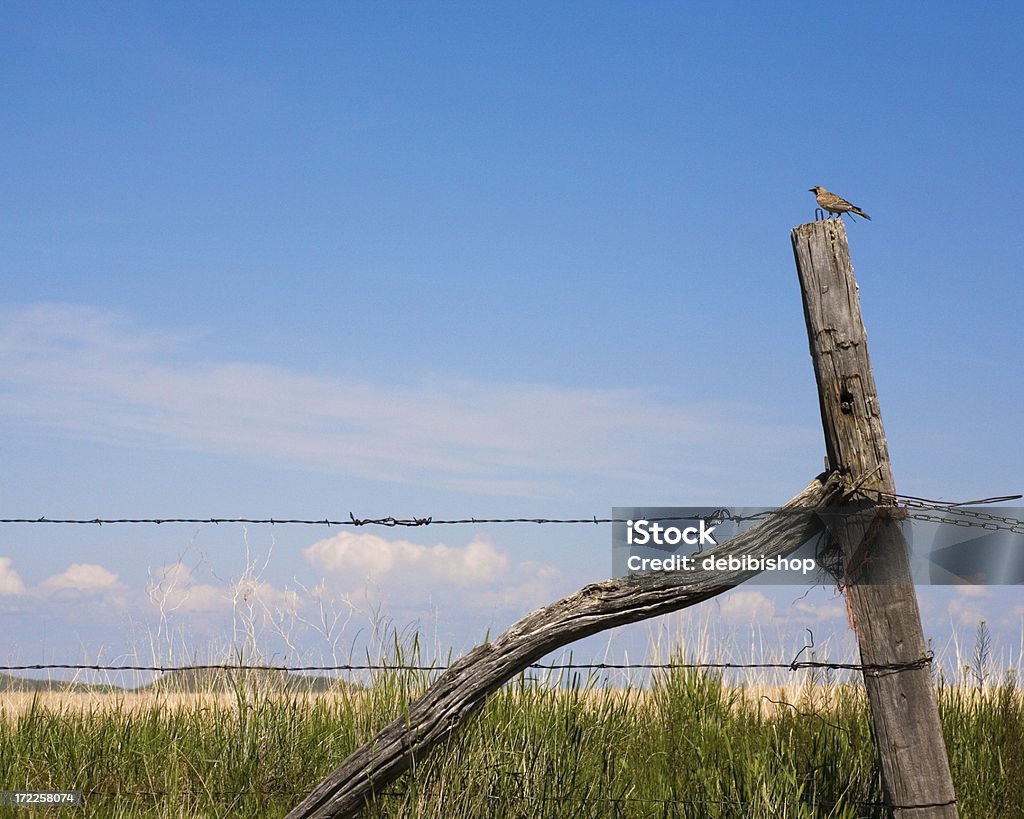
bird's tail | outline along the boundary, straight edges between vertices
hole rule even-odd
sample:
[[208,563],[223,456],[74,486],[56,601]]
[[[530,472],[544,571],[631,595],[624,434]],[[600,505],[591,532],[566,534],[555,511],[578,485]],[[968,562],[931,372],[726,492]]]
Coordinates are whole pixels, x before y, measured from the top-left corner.
[[864,212],[858,207],[852,207],[851,212],[867,220],[871,220],[871,218],[868,214]]

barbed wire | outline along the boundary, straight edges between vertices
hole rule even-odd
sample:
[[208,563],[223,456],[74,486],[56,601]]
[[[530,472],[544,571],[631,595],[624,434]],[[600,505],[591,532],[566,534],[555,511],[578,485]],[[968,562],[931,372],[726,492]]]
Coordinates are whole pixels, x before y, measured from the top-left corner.
[[[224,524],[265,525],[352,526],[413,527],[452,525],[530,524],[595,525],[628,523],[629,519],[597,516],[569,518],[527,517],[488,518],[466,517],[445,519],[432,517],[398,517],[360,518],[349,512],[348,518],[201,517],[59,518],[45,516],[0,518],[0,524],[113,525],[136,524],[162,525],[167,524],[217,525]],[[1024,520],[1003,516],[992,515],[963,507],[1008,502],[1021,499],[1024,495],[1015,494],[958,502],[932,500],[901,494],[875,493],[880,501],[908,508],[939,510],[984,521],[977,524],[983,528],[1009,528],[1024,533]],[[748,515],[735,515],[725,508],[714,509],[713,518],[738,522],[760,520],[774,515],[805,514],[810,510],[802,508],[781,508]],[[693,516],[667,516],[647,519],[652,522],[690,521]]]
[[[683,669],[786,669],[792,671],[811,668],[860,671],[866,674],[896,673],[925,667],[933,662],[934,654],[930,651],[913,661],[886,664],[874,663],[843,663],[799,659],[807,652],[812,652],[816,647],[814,631],[805,627],[807,636],[804,644],[788,663],[681,662],[677,661],[657,663],[566,662],[534,663],[525,666],[523,670],[660,670]],[[292,673],[316,671],[431,671],[444,672],[452,666],[445,664],[416,665],[381,661],[376,663],[355,664],[311,665],[221,663],[173,665],[43,663],[20,665],[0,665],[0,671],[53,670],[130,671],[172,673],[206,671],[284,672]]]
[[[36,518],[0,518],[0,524],[55,524],[88,525],[149,524],[215,524],[288,525],[351,526],[417,527],[433,525],[496,524],[587,524],[598,525],[630,522],[625,518],[524,518],[481,518],[471,517],[452,519],[436,519],[432,517],[412,518],[399,518],[391,517],[364,519],[350,515],[349,519],[222,518],[103,518],[81,519],[40,517]],[[806,514],[807,509],[785,510],[780,509],[747,516],[737,516],[723,513],[720,518],[740,522],[759,519],[772,514]],[[646,519],[653,522],[691,521],[691,516],[667,516]]]
[[[386,663],[294,666],[290,665],[204,664],[170,665],[116,664],[37,663],[21,665],[0,665],[0,672],[60,670],[113,672],[128,671],[170,673],[213,671],[238,672],[285,672],[290,673],[356,671],[391,671],[442,672],[448,670],[451,666],[438,664],[427,665],[393,664]],[[586,670],[615,670],[730,669],[773,669],[794,671],[813,668],[858,671],[876,675],[923,668],[933,662],[931,652],[910,662],[882,664],[839,663],[815,660],[766,663],[684,663],[680,662],[658,663],[538,663],[527,665],[525,670],[559,671]]]

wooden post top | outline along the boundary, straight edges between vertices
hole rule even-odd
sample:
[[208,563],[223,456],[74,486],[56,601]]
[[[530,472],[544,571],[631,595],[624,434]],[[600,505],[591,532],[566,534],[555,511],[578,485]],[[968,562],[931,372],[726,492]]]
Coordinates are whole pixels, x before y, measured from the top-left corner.
[[895,489],[874,378],[867,347],[867,334],[863,321],[845,225],[841,220],[831,219],[802,224],[793,229],[791,235],[803,299],[809,344],[818,388],[821,414],[830,466],[841,470],[850,484],[891,494]]

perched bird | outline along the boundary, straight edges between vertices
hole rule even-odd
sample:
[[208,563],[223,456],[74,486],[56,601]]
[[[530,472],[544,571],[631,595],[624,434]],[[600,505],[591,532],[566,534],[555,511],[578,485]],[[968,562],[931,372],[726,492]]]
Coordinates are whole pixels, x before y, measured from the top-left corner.
[[821,209],[841,218],[843,214],[850,214],[852,219],[854,214],[870,221],[870,216],[858,207],[821,186],[815,186],[808,190],[816,195],[816,200]]

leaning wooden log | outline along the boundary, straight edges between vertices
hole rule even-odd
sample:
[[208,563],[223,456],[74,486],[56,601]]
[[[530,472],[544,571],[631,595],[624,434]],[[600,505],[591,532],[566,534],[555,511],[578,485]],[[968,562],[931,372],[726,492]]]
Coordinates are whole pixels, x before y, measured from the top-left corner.
[[[351,755],[288,814],[288,819],[323,819],[355,816],[371,799],[445,739],[505,683],[551,651],[604,630],[680,610],[723,593],[755,575],[754,571],[715,572],[694,570],[684,584],[672,573],[648,572],[588,585],[571,595],[525,616],[492,643],[483,643],[456,661],[401,715]],[[824,529],[814,510],[833,506],[842,501],[842,482],[837,476],[821,475],[776,514],[703,555],[724,558],[754,554],[768,558],[785,557]]]

